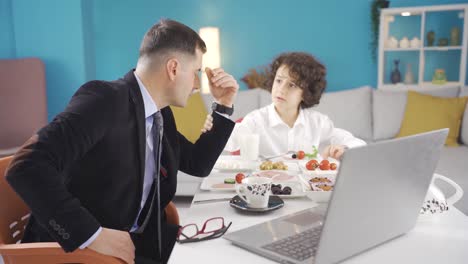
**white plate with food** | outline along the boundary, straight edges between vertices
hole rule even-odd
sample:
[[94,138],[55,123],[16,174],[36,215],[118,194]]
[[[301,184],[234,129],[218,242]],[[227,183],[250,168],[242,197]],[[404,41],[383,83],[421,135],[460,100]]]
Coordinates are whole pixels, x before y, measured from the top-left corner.
[[297,198],[302,197],[306,195],[305,190],[305,189],[302,183],[298,181],[291,181],[289,182],[285,182],[277,183],[273,182],[271,190],[271,195],[275,195],[280,197],[284,199],[293,198]]
[[259,170],[269,170],[288,171],[300,171],[299,166],[297,162],[275,161],[272,161],[268,160],[269,161],[264,161],[260,163],[256,169]]
[[259,166],[260,162],[256,161],[237,160],[235,159],[218,159],[213,168],[213,169],[217,170],[221,172],[245,172],[257,170]]
[[319,176],[336,175],[340,165],[339,161],[336,160],[331,158],[326,159],[322,159],[318,158],[317,159],[313,159],[300,162],[299,166],[303,174],[315,176]]
[[206,177],[202,182],[200,186],[201,191],[202,190],[209,191],[234,191],[235,193],[235,178],[231,177],[221,178],[223,177]]
[[250,174],[238,173],[232,177],[209,177],[204,179],[201,184],[200,189],[208,191],[235,192],[235,188],[236,182],[241,182],[243,178],[250,177],[254,177],[258,176],[267,177],[276,177],[273,179],[272,186],[271,195],[276,195],[283,198],[294,198],[301,197],[305,196],[306,189],[299,179],[297,175],[292,175],[284,172],[278,173],[274,171],[262,171],[257,174],[256,173]]
[[258,171],[251,172],[251,176],[257,176],[262,177],[271,178],[273,182],[281,182],[294,181],[298,181],[298,172],[294,172],[281,170],[262,170]]
[[277,195],[282,198],[294,198],[301,197],[305,196],[305,191],[306,189],[299,178],[300,177],[297,172],[278,170],[266,170],[262,171],[256,171],[251,174],[250,177],[266,177],[272,179],[272,184],[271,195]]
[[241,172],[236,174],[232,173],[226,173],[224,177],[208,177],[203,180],[201,186],[200,184],[200,189],[202,190],[213,191],[235,191],[235,182],[239,183],[245,178],[249,176],[250,176],[250,174]]

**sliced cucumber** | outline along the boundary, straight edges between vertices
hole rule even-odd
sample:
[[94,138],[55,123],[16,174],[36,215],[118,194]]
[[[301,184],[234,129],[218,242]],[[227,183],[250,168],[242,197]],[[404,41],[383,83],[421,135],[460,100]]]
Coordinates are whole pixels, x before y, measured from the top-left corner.
[[224,181],[225,184],[235,184],[235,179],[231,178],[226,178]]

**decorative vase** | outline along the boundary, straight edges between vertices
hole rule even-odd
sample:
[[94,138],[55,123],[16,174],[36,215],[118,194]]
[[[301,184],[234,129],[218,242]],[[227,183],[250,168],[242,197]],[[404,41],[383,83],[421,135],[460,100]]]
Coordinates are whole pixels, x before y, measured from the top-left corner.
[[409,48],[410,44],[409,39],[407,37],[403,37],[400,41],[399,43],[399,47],[402,48]]
[[414,75],[411,68],[411,64],[407,64],[407,65],[404,81],[405,84],[413,84],[414,82]]
[[427,46],[432,46],[434,45],[435,37],[435,32],[431,30],[431,31],[428,32],[426,36],[427,40]]
[[410,47],[413,48],[419,48],[420,46],[420,42],[419,38],[415,37],[410,41]]
[[401,74],[398,68],[398,63],[399,65],[400,60],[394,60],[394,63],[395,67],[391,74],[391,82],[394,84],[401,82]]
[[458,27],[454,27],[451,29],[450,40],[450,45],[452,46],[456,46],[460,45],[460,29]]
[[441,85],[446,83],[447,81],[445,71],[444,69],[436,69],[434,74],[433,77],[432,82],[433,84],[437,84]]
[[386,48],[391,48],[393,49],[398,48],[398,41],[395,37],[391,36],[386,42]]

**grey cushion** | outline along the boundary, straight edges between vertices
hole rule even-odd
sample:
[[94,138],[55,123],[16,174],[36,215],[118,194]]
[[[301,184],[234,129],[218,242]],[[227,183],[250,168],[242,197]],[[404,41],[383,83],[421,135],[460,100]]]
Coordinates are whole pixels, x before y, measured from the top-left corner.
[[260,106],[259,104],[259,108],[263,107],[272,103],[271,93],[268,91],[264,89],[260,88],[256,88],[254,89],[258,89],[259,100]]
[[[458,147],[443,147],[440,159],[437,165],[436,172],[451,179],[461,186],[464,191],[464,196],[454,205],[461,211],[468,215],[468,174],[467,176],[468,166],[467,158],[468,156],[468,146],[462,145]],[[447,196],[451,196],[454,192],[453,188],[452,188],[447,185],[436,182],[436,183],[444,192]]]
[[460,91],[460,97],[467,96],[468,96],[468,86],[463,86]]
[[330,119],[334,122],[335,127],[341,128],[350,132],[355,136],[367,140],[372,139],[372,133],[371,98],[372,88],[368,86],[364,86],[359,88],[348,90],[323,94],[321,99],[319,105],[315,106],[314,109],[324,114],[328,115]]
[[[398,92],[389,91],[375,90],[373,93],[373,132],[374,140],[380,140],[393,138],[398,134],[404,115],[407,98],[407,91],[396,91]],[[442,89],[424,89],[422,88],[414,91],[441,97],[457,97],[459,93],[460,88],[458,87],[450,87]]]
[[[464,114],[461,129],[461,142],[466,145],[468,145],[468,105],[467,103]],[[468,86],[464,86],[461,91],[460,96],[460,97],[467,96],[468,96]]]

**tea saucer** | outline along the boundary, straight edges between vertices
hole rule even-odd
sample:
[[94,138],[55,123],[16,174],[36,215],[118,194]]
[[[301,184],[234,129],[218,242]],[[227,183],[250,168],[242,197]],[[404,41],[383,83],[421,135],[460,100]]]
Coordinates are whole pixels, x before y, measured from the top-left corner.
[[246,202],[241,199],[238,195],[236,195],[229,202],[230,206],[243,211],[256,212],[266,212],[275,210],[280,208],[284,206],[284,201],[279,197],[275,195],[270,195],[268,205],[268,207],[264,208],[251,208],[247,206]]

